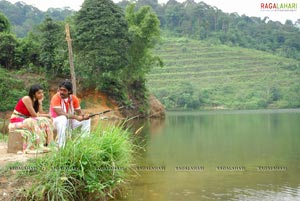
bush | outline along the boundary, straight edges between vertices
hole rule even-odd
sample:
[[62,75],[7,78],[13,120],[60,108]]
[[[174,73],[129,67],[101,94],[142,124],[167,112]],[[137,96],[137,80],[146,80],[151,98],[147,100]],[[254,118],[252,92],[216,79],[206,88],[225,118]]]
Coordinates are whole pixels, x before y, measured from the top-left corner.
[[66,148],[48,155],[47,157],[37,158],[29,162],[26,166],[33,167],[34,171],[26,172],[22,175],[29,178],[33,183],[31,188],[26,191],[25,199],[38,200],[86,200],[105,199],[108,197],[113,197],[117,189],[121,187],[121,184],[125,182],[133,161],[133,157],[134,146],[131,142],[129,136],[129,132],[125,131],[120,127],[112,126],[103,131],[99,126],[90,136],[84,138],[79,137],[67,143]]
[[8,71],[4,70],[5,69],[0,68],[0,90],[1,98],[0,107],[0,111],[4,111],[13,110],[18,100],[25,94],[27,94],[27,93],[24,89],[24,83],[21,81],[13,78],[9,75]]

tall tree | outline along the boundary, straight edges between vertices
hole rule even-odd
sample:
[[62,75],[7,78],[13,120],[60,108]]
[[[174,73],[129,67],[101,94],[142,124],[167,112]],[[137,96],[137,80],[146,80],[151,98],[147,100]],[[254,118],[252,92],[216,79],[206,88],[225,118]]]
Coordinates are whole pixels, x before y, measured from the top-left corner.
[[128,51],[130,43],[128,33],[128,27],[122,9],[116,5],[110,0],[85,0],[81,8],[75,17],[76,33],[74,43],[74,51],[77,55],[76,62],[80,69],[79,76],[84,79],[84,83],[102,90],[113,93],[118,91],[123,87],[120,78],[121,72],[128,64]]
[[64,40],[64,35],[65,37],[63,26],[48,16],[45,19],[41,25],[40,28],[41,33],[40,37],[41,49],[40,59],[42,64],[45,68],[47,72],[54,76],[58,74],[62,69],[64,65],[64,61],[66,60],[65,54],[67,50],[67,48],[61,48],[61,46],[67,47],[66,43]]
[[38,39],[34,34],[30,32],[25,38],[21,38],[19,41],[20,44],[17,52],[20,53],[19,56],[18,60],[20,64],[20,66],[27,67],[28,69],[28,66],[32,67],[37,66],[35,67],[40,67],[40,53],[41,53],[39,40]]
[[1,32],[0,35],[0,66],[1,66],[7,69],[13,69],[14,67],[14,60],[16,48],[18,46],[18,42],[15,36],[9,33]]
[[0,12],[0,66],[6,68],[6,69],[10,69],[13,67],[13,63],[14,59],[15,49],[17,45],[17,39],[11,34],[10,33],[10,23],[6,16],[4,15]]
[[0,32],[5,32],[9,33],[10,31],[10,23],[6,16],[4,15],[0,12]]
[[135,4],[127,5],[126,12],[126,18],[128,22],[129,26],[129,32],[132,39],[132,45],[131,43],[129,58],[130,58],[128,67],[125,69],[126,81],[130,89],[139,89],[142,95],[146,90],[145,85],[146,78],[145,77],[146,73],[148,73],[153,66],[159,64],[157,65],[163,66],[162,62],[158,56],[154,56],[151,51],[160,38],[160,34],[159,21],[156,15],[149,6],[145,6],[141,8],[135,13]]

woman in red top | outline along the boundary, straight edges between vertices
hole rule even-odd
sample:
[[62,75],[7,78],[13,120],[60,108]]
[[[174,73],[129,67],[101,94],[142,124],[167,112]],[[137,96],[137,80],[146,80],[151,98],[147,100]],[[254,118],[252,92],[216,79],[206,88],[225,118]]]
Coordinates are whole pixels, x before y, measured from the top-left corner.
[[15,130],[20,131],[21,135],[26,139],[27,143],[24,142],[23,151],[34,148],[42,148],[45,152],[44,144],[50,144],[51,141],[53,141],[53,126],[52,121],[50,115],[43,112],[42,103],[44,96],[43,92],[43,88],[39,85],[34,85],[30,88],[28,96],[25,96],[19,100],[11,116],[10,120],[9,129],[10,131]]

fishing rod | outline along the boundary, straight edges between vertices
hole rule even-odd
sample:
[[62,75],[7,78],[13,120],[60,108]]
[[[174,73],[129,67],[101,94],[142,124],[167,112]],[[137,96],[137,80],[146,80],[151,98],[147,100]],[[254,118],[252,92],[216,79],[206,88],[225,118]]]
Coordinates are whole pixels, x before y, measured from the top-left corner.
[[100,115],[113,111],[117,109],[118,110],[119,110],[130,107],[133,108],[135,108],[131,105],[126,105],[128,106],[122,106],[115,109],[111,109],[96,113],[92,114],[89,115],[90,118],[95,116]]

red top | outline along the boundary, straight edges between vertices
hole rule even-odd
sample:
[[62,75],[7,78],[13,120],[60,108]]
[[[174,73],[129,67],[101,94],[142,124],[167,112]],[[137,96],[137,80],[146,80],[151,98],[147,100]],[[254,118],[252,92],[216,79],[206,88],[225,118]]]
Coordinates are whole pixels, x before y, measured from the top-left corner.
[[23,99],[20,99],[17,104],[15,108],[16,111],[28,117],[32,116],[31,115],[25,105],[23,101],[21,100]]
[[15,112],[16,111],[21,114],[20,115],[14,114],[18,116],[19,117],[14,117],[10,119],[11,124],[12,123],[21,122],[26,118],[30,117],[31,116],[22,99],[22,97],[18,102],[15,108]]

